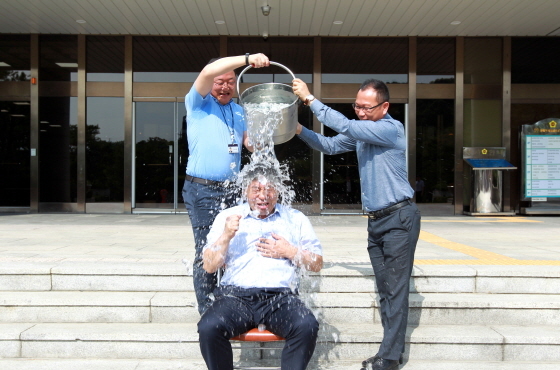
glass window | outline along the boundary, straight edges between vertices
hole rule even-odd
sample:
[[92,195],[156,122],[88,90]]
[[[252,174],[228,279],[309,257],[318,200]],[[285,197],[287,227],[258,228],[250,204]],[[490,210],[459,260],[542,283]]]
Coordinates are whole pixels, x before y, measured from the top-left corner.
[[465,147],[490,146],[502,147],[502,102],[498,100],[470,99],[465,99],[464,104],[464,137],[463,142]]
[[219,57],[219,37],[174,37],[152,36],[138,36],[133,38],[133,82],[194,82],[198,74],[211,58]]
[[465,53],[464,80],[464,84],[479,84],[502,85],[502,38],[466,38],[465,40],[464,55]]
[[124,202],[124,98],[116,97],[87,97],[86,156],[86,202]]
[[40,64],[39,79],[42,81],[77,81],[78,62],[77,53],[77,36],[40,35]]
[[[261,37],[237,37],[228,39],[228,55],[243,55],[248,51],[257,50],[267,56],[270,60],[283,65],[291,71],[296,77],[301,79],[308,83],[312,82],[313,62],[313,55],[314,45],[313,38],[289,37],[270,37],[266,41]],[[278,66],[272,66],[268,68],[249,69],[242,77],[242,82],[249,83],[265,83],[269,82],[290,83],[293,79],[291,75],[284,69]],[[240,73],[242,68],[236,72]]]
[[331,38],[327,37],[322,39],[322,83],[361,83],[368,78],[375,78],[387,83],[408,83],[408,38],[391,37],[359,38]]
[[512,83],[517,84],[560,84],[560,79],[560,41],[560,37],[517,37],[512,39]]
[[417,83],[422,84],[442,84],[455,83],[455,38],[436,38],[420,37],[417,42]]
[[30,39],[29,35],[0,35],[0,81],[29,81],[30,77]]
[[40,97],[39,102],[40,135],[39,158],[40,184],[40,202],[77,202],[77,97]]
[[87,60],[86,65],[87,81],[120,82],[124,82],[124,37],[120,36],[87,36]]
[[[464,138],[464,146],[502,146],[502,99],[478,99],[464,99],[464,126],[463,130]],[[501,86],[503,73],[502,54],[502,38],[465,38],[465,65],[464,80],[465,84],[487,85]],[[474,90],[474,94],[484,91],[487,87]]]

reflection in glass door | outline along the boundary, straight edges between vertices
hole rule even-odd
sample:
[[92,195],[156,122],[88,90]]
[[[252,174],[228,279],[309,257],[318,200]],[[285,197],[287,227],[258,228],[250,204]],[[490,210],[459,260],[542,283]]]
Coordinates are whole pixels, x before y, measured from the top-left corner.
[[454,152],[454,99],[418,99],[417,104],[417,137],[416,160],[416,172],[417,178],[416,203],[453,203],[454,187],[454,165],[455,161]]
[[181,193],[186,161],[185,156],[185,147],[183,131],[183,118],[185,114],[184,104],[173,99],[165,101],[135,101],[134,106],[134,140],[133,207],[136,212],[182,212],[184,208]]
[[0,203],[0,207],[30,207],[30,202],[30,104],[26,101],[11,102],[7,101],[0,101]]

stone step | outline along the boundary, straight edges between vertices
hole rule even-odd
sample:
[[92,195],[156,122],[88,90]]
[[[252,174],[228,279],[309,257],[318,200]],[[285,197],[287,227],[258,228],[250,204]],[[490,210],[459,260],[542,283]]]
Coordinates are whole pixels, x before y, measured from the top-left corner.
[[[77,262],[65,263],[35,263],[16,262],[0,265],[0,290],[7,291],[142,291],[193,291],[192,275],[185,265],[178,263],[149,263],[145,262],[115,263],[108,262],[98,263],[81,263]],[[414,267],[411,283],[411,292],[424,293],[494,293],[517,294],[560,294],[560,266],[507,266],[421,265]],[[302,290],[326,292],[375,292],[375,285],[371,266],[367,264],[327,264],[320,273],[310,273],[309,278],[302,281]]]
[[[194,292],[92,292],[84,291],[14,292],[0,292],[0,322],[67,323],[195,323],[200,319],[196,306]],[[410,306],[409,325],[453,325],[457,323],[477,325],[506,325],[512,323],[520,325],[558,325],[558,313],[560,309],[560,296],[539,294],[527,295],[512,294],[440,293],[429,293],[419,294],[411,293],[410,298]],[[332,323],[380,323],[380,317],[378,310],[379,304],[375,293],[312,293],[302,294],[302,298],[320,320]]]
[[[147,324],[98,323],[94,324],[15,323],[0,325],[0,358],[57,359],[81,359],[85,358],[104,359],[192,359],[201,360],[197,340],[196,324],[187,323]],[[468,325],[426,326],[408,327],[405,358],[427,361],[474,361],[491,362],[536,361],[560,363],[560,326],[531,326],[499,325],[486,326]],[[323,322],[313,361],[319,364],[335,361],[362,361],[365,354],[375,354],[382,336],[381,325],[347,324],[330,325]],[[248,345],[236,351],[236,359],[245,358],[256,360],[259,356],[252,343],[242,343]],[[278,358],[280,350],[265,353],[265,358]]]
[[[126,359],[112,359],[108,360],[100,359],[0,359],[0,368],[14,370],[207,370],[203,360],[186,358],[182,359],[156,360]],[[497,362],[469,361],[432,361],[410,360],[400,367],[404,370],[558,370],[559,363],[505,361]],[[310,363],[307,370],[355,370],[360,368],[361,360],[347,361],[334,359],[329,363]],[[259,361],[244,361],[242,365],[261,366],[279,366],[279,360],[261,360]]]

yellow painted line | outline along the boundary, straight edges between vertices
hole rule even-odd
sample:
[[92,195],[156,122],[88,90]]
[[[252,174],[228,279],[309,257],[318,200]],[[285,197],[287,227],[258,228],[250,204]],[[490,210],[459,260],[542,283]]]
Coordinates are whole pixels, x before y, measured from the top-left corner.
[[[543,221],[534,220],[523,217],[514,217],[516,216],[508,217],[495,217],[482,216],[478,217],[475,217],[468,219],[450,220],[452,219],[434,220],[428,220],[422,219],[420,223],[485,223],[489,222],[496,223],[542,223]],[[363,215],[364,219],[369,217],[367,215]],[[446,217],[454,217],[452,216],[443,216]],[[424,217],[430,217],[429,215]]]
[[560,261],[556,260],[517,260],[513,259],[508,261],[504,260],[494,260],[472,259],[473,260],[465,259],[461,260],[453,259],[445,260],[447,259],[416,259],[414,262],[415,265],[505,265],[512,266],[516,265],[523,266],[545,265],[560,266]]
[[469,256],[474,257],[474,259],[418,259],[413,263],[420,265],[549,265],[560,266],[560,261],[556,260],[522,260],[516,259],[492,252],[458,243],[450,241],[428,232],[421,231],[419,239],[441,247],[459,252]]
[[[521,265],[545,265],[560,266],[560,261],[556,260],[521,260],[508,257],[503,255],[477,248],[447,240],[436,235],[425,231],[420,231],[419,239],[435,245],[462,253],[473,258],[471,259],[415,259],[414,264],[419,265]],[[497,223],[540,223],[543,221],[534,220],[523,217],[478,217],[473,219],[463,220],[421,220],[422,223],[430,222],[437,223],[486,223],[490,222]]]
[[494,223],[542,223],[542,221],[526,219],[527,218],[500,218],[496,219],[492,218],[477,218],[479,219],[461,220],[426,220],[422,219],[420,223],[480,223],[485,223],[489,222]]
[[425,231],[420,231],[420,240],[421,240],[452,250],[474,257],[478,259],[495,260],[506,260],[510,261],[515,259],[481,249],[450,241]]

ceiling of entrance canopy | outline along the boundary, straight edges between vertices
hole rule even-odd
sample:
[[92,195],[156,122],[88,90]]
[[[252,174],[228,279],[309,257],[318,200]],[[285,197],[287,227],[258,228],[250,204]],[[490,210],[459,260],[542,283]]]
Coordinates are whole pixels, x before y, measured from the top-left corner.
[[[105,35],[122,34],[145,35],[226,36],[336,36],[350,37],[376,36],[560,36],[560,0],[494,0],[490,1],[472,0],[22,0],[0,0],[0,33],[79,34]],[[269,16],[263,15],[263,6],[270,6]]]

